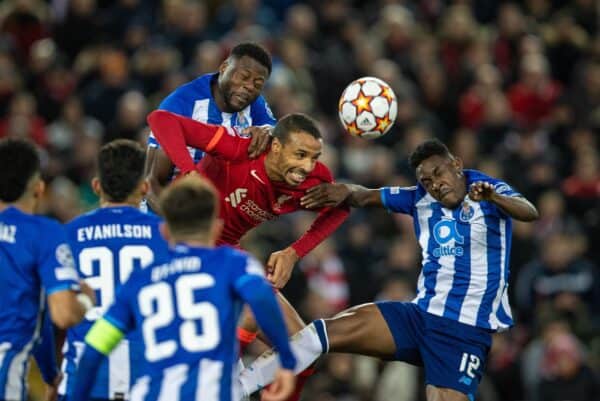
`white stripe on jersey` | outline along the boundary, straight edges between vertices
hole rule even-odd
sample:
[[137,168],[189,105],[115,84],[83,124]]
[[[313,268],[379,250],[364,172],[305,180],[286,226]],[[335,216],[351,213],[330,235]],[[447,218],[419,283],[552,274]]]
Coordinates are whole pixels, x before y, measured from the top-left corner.
[[[421,207],[424,206],[428,206],[431,201],[428,194],[417,202],[415,206],[417,211],[418,223],[418,227],[425,227],[427,230],[429,218],[433,215],[433,210],[429,207]],[[428,245],[429,239],[429,235],[421,231],[418,240],[422,250],[423,265],[429,261]],[[424,284],[425,278],[422,269],[418,280],[417,296],[414,301],[416,303],[421,299],[425,297],[426,293]]]
[[26,382],[26,374],[29,369],[29,355],[35,341],[35,337],[25,345],[21,351],[17,354],[15,356],[10,363],[8,370],[7,379],[5,386],[4,400],[22,400],[22,397],[25,392]]
[[[465,297],[460,311],[459,322],[471,325],[476,325],[478,311],[487,287],[487,281],[488,263],[486,225],[474,223],[470,225],[470,238],[471,242],[470,255],[470,273],[471,277]],[[474,216],[482,215],[482,211],[480,205],[475,202],[470,202],[470,206],[474,208]]]
[[150,381],[150,376],[144,376],[137,379],[134,385],[131,390],[130,397],[131,401],[143,401],[148,393],[149,389]]
[[161,383],[160,391],[158,396],[157,401],[180,401],[181,388],[188,378],[188,366],[184,364],[179,364],[170,367],[163,370],[163,377]]
[[[440,316],[443,316],[448,296],[452,287],[455,271],[455,255],[443,255],[438,258],[438,262],[441,266],[436,273],[435,294],[430,300],[427,312]],[[451,211],[445,208],[442,209],[444,217],[451,219],[453,218]],[[447,245],[453,247],[455,244],[455,240],[451,240]],[[432,233],[428,233],[428,238]],[[443,268],[447,266],[453,268]]]
[[221,111],[221,115],[222,121],[220,125],[228,128],[232,127],[231,121],[232,117],[232,113],[222,112]]
[[196,121],[207,122],[208,120],[209,105],[210,99],[205,99],[195,101],[191,118]]
[[108,398],[113,399],[116,393],[120,393],[125,395],[125,399],[129,399],[128,394],[130,386],[130,356],[129,341],[124,338],[119,344],[108,356],[108,368],[109,372],[108,383]]
[[223,373],[223,362],[204,359],[202,359],[198,371],[198,377],[195,400],[198,401],[219,401],[220,393],[221,378]]
[[[67,391],[67,385],[70,380],[74,380],[75,378],[71,378],[67,370],[68,359],[64,357],[61,366],[61,370],[64,376],[60,383],[58,391],[59,395],[65,395]],[[72,343],[75,348],[75,362],[76,366],[78,365],[83,353],[85,347],[85,343],[77,341]],[[69,345],[69,341],[65,341],[63,346],[62,353],[64,355],[67,353]]]

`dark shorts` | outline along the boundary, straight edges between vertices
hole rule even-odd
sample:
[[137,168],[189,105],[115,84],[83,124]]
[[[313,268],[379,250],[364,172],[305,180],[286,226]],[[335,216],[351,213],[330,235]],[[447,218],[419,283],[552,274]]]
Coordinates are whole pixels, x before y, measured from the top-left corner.
[[377,302],[378,306],[393,336],[396,346],[396,359],[415,365],[424,366],[426,383],[438,387],[451,388],[467,395],[470,400],[474,400],[477,388],[482,376],[487,355],[491,345],[491,334],[488,330],[468,325],[446,318],[441,317],[422,311],[416,304],[400,302]]

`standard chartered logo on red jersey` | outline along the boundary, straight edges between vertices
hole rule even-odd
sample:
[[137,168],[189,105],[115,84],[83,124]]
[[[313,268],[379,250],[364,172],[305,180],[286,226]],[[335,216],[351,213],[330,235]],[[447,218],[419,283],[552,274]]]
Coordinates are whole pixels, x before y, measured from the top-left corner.
[[248,190],[245,188],[238,188],[229,194],[224,200],[232,205],[231,206],[242,212],[258,222],[261,222],[275,219],[277,216],[263,209],[251,199],[246,198]]
[[246,196],[247,192],[247,188],[237,188],[236,190],[231,193],[226,197],[225,198],[226,202],[229,202],[234,208],[237,207]]

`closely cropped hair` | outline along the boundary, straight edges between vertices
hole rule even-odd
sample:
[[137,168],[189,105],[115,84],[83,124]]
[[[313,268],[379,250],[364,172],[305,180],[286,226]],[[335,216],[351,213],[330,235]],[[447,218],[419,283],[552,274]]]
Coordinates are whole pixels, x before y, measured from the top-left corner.
[[159,202],[161,210],[172,234],[176,235],[200,233],[208,231],[218,212],[218,202],[217,193],[212,184],[205,179],[198,177],[185,177],[178,180],[165,189],[161,194]]
[[0,201],[11,203],[16,201],[23,196],[27,189],[28,184],[34,175],[40,172],[40,160],[39,155],[34,145],[27,141],[19,139],[5,139],[0,141]]
[[143,176],[145,157],[145,151],[138,143],[131,140],[122,139],[118,139],[105,144],[101,149],[97,158],[97,170],[100,184],[104,193],[108,196],[110,201],[117,202],[123,202],[132,194],[140,182]]
[[267,51],[261,46],[255,43],[249,42],[245,42],[237,45],[233,48],[230,55],[238,59],[244,56],[247,56],[255,60],[267,68],[269,75],[272,70],[272,62],[271,57]]
[[278,138],[283,144],[287,141],[291,133],[296,132],[305,132],[317,139],[321,139],[322,137],[321,133],[315,121],[307,115],[300,113],[293,113],[285,116],[279,120],[273,130],[272,137]]
[[447,157],[453,157],[445,144],[440,141],[436,139],[432,139],[422,143],[417,147],[409,157],[409,163],[413,170],[416,170],[419,165],[425,160],[430,157],[435,155]]

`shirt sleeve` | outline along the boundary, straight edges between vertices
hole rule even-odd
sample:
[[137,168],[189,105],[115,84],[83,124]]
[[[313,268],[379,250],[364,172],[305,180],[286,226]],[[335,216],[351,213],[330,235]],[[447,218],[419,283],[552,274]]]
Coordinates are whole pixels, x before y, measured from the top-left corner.
[[284,321],[282,313],[271,286],[264,278],[264,270],[259,262],[251,256],[248,256],[241,272],[235,279],[234,283],[234,287],[239,296],[249,305],[261,329],[266,335],[275,348],[279,353],[281,366],[287,369],[294,369],[296,360],[290,348],[287,330]]
[[265,126],[263,125],[273,126],[276,124],[276,120],[268,104],[265,99],[260,95],[255,102],[252,108],[252,124],[256,126]]
[[408,214],[412,214],[416,196],[417,186],[411,187],[384,187],[380,189],[381,199],[385,208],[392,212]]
[[189,146],[202,150],[209,154],[229,160],[241,160],[247,158],[247,150],[251,140],[239,137],[232,128],[204,123],[163,110],[157,110],[148,115],[148,122],[153,133],[160,144],[173,163],[184,173],[194,170],[196,166],[187,148]]
[[79,277],[74,264],[74,259],[70,248],[67,242],[66,234],[63,227],[57,223],[53,222],[42,229],[44,238],[41,242],[42,247],[38,263],[39,274],[47,295],[60,291],[69,290],[79,290]]
[[117,290],[114,303],[108,309],[103,318],[113,326],[117,328],[122,332],[125,333],[133,329],[135,324],[135,318],[132,306],[131,297],[137,295],[137,288],[135,288],[136,277],[144,271],[141,270],[136,270],[126,283]]
[[522,195],[511,187],[510,185],[505,182],[501,180],[495,179],[490,179],[489,182],[494,185],[495,192],[501,195],[512,197],[521,197]]

